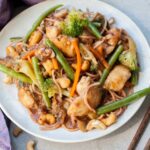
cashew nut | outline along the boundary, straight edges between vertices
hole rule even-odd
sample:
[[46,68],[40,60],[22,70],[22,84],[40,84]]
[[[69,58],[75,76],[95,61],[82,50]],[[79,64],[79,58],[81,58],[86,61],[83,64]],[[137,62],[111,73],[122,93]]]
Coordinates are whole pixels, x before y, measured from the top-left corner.
[[102,122],[107,126],[109,126],[116,122],[117,118],[115,114],[116,113],[111,112],[109,116],[106,118],[101,119]]
[[32,140],[28,141],[26,146],[26,150],[34,150],[35,144],[36,143]]
[[15,127],[12,132],[13,136],[17,137],[18,136],[22,133],[22,129],[18,127]]
[[88,131],[94,129],[94,128],[99,129],[106,129],[106,127],[104,123],[98,120],[94,119],[90,121],[88,122],[90,123],[88,123],[86,128]]

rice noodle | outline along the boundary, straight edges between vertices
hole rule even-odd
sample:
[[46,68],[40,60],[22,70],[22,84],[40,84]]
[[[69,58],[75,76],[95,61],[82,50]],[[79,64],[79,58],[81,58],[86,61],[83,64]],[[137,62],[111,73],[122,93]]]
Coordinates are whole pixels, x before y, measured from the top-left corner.
[[63,125],[64,128],[72,132],[79,130],[77,126],[77,123],[75,121],[73,125],[71,119],[72,118],[67,118],[64,124]]
[[106,31],[107,25],[107,20],[104,16],[104,23],[103,27],[101,31],[101,35],[102,34]]
[[113,102],[114,101],[124,98],[122,97],[124,96],[120,96],[113,91],[109,90],[110,95],[111,94]]
[[79,37],[79,38],[88,39],[95,39],[95,37],[88,35],[82,35],[80,36]]
[[121,107],[123,108],[120,108],[115,111],[114,112],[117,117],[118,117],[124,112],[126,108],[125,107]]
[[59,85],[56,80],[55,75],[55,70],[52,70],[52,78],[54,82],[58,89],[60,98],[62,97],[62,91]]
[[94,74],[87,72],[86,71],[86,75],[94,79],[96,79],[100,77],[100,74],[99,73],[95,74]]

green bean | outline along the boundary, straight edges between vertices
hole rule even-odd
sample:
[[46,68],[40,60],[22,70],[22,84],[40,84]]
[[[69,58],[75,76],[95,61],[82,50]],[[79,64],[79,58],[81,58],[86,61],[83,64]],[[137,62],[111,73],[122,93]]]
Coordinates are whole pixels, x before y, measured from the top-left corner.
[[132,74],[131,78],[131,82],[134,86],[138,84],[138,73],[140,72],[136,71],[133,71]]
[[5,66],[6,65],[0,64],[0,71],[8,75],[9,76],[10,76],[19,80],[26,83],[30,83],[31,85],[32,81],[29,77],[28,77],[25,75],[21,73],[17,72],[14,70]]
[[27,42],[30,36],[36,29],[40,24],[45,17],[46,17],[57,9],[61,7],[62,6],[64,5],[60,4],[58,5],[57,5],[47,10],[42,14],[40,16],[35,22],[32,27],[28,32],[25,37],[24,40],[25,44]]
[[23,38],[21,37],[11,37],[10,40],[10,42],[18,42],[23,40]]
[[45,43],[47,46],[52,48],[56,55],[56,57],[58,61],[62,66],[64,70],[67,74],[70,79],[73,80],[74,78],[74,72],[70,65],[69,64],[66,59],[58,48],[48,39],[47,40],[46,38]]
[[101,27],[102,24],[99,22],[92,22],[94,26],[95,25],[97,27]]
[[36,57],[32,57],[32,63],[35,74],[39,87],[39,88],[41,91],[44,102],[48,109],[50,107],[51,103],[50,104],[50,99],[48,97],[48,91],[47,93],[44,89],[44,79],[40,70],[39,63],[39,61]]
[[100,107],[97,109],[97,114],[99,115],[110,112],[117,109],[122,107],[125,106],[129,105],[129,104],[134,102],[142,97],[147,95],[150,94],[150,88],[146,88],[144,89],[139,91],[127,97],[117,101],[113,102],[110,103]]
[[95,37],[99,38],[98,39],[102,37],[100,33],[96,27],[91,21],[90,23],[89,21],[88,26],[91,31],[95,36]]
[[104,70],[101,77],[99,81],[101,86],[102,85],[103,85],[107,77],[111,70],[118,58],[120,54],[123,50],[123,46],[121,44],[116,50],[112,56],[111,57],[108,63],[109,63],[109,67],[105,69]]

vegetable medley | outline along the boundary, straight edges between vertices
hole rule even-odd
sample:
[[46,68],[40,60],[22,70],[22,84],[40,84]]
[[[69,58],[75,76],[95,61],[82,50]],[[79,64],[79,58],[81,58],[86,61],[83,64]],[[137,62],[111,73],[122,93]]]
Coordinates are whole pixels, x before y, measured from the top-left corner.
[[106,19],[104,15],[98,12],[84,11],[73,9],[69,10],[65,8],[59,8],[63,5],[58,5],[44,12],[33,25],[31,29],[24,38],[20,37],[10,38],[11,42],[6,49],[6,57],[0,60],[0,71],[6,73],[7,75],[4,81],[5,83],[10,84],[14,83],[17,87],[19,100],[28,110],[33,120],[40,125],[41,129],[46,130],[52,130],[60,127],[64,127],[71,131],[81,130],[82,131],[88,131],[94,129],[94,128],[105,129],[116,122],[118,118],[125,110],[128,104],[145,95],[150,93],[150,89],[148,88],[128,96],[132,91],[133,87],[138,83],[138,76],[139,68],[137,59],[136,46],[133,40],[124,29],[114,28],[115,18]]

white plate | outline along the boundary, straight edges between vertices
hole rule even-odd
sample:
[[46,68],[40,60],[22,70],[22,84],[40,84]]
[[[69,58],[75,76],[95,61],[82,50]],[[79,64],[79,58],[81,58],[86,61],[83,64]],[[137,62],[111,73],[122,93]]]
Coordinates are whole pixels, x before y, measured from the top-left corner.
[[[11,21],[7,25],[0,34],[0,57],[5,57],[5,49],[9,41],[9,37],[20,36],[24,36],[31,27],[32,23],[37,19],[39,15],[47,9],[57,4],[61,3],[70,8],[72,7],[79,8],[84,10],[88,8],[92,11],[98,11],[104,14],[108,18],[112,16],[116,18],[117,24],[118,27],[123,28],[128,31],[128,33],[132,36],[135,41],[137,45],[138,54],[141,68],[141,72],[138,86],[135,87],[134,91],[142,89],[150,85],[149,73],[150,74],[150,50],[147,42],[145,38],[137,26],[124,14],[118,10],[111,6],[103,2],[95,0],[55,0],[51,1],[51,0],[39,4],[32,7],[26,10],[20,14]],[[17,91],[15,86],[10,86],[3,83],[4,74],[0,73],[0,106],[7,116],[16,124],[24,130],[29,133],[37,137],[52,141],[68,143],[82,142],[98,138],[108,134],[116,130],[127,122],[136,112],[144,101],[144,98],[129,106],[123,115],[119,119],[115,124],[105,130],[95,130],[85,133],[79,131],[75,132],[69,132],[61,128],[57,130],[51,131],[40,131],[39,126],[32,121],[26,109],[22,106],[18,100],[17,95]]]

